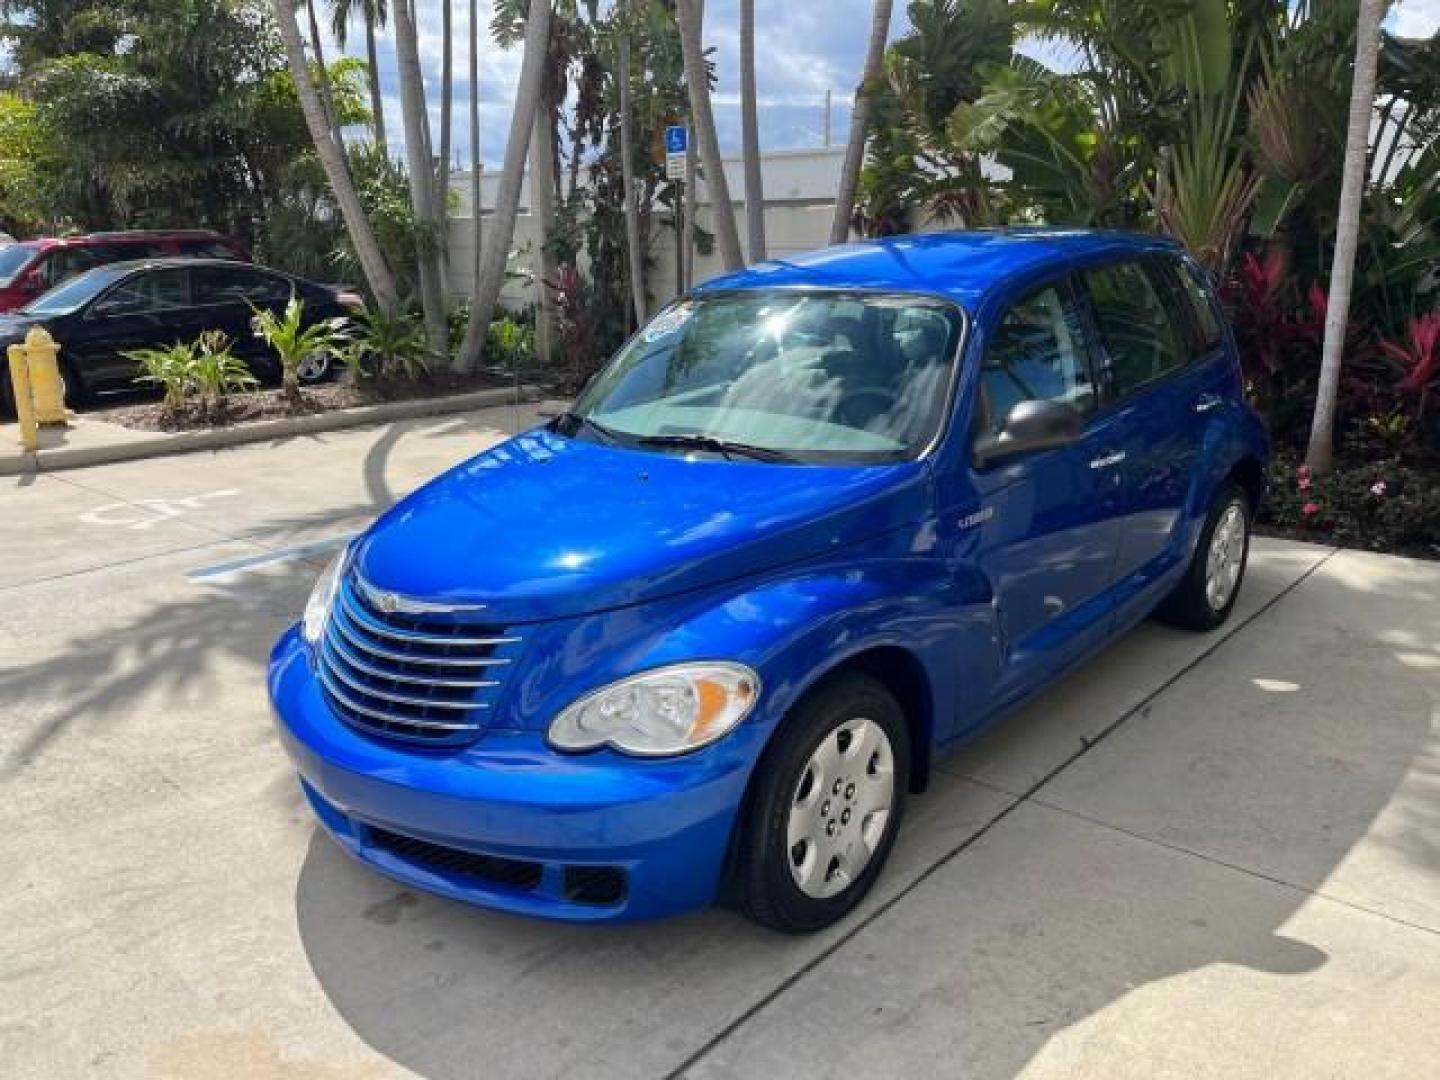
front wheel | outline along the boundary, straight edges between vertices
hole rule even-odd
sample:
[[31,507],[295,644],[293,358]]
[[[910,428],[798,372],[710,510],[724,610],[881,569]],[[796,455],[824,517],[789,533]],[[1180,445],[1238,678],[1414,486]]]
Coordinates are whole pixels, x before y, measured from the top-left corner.
[[1190,565],[1177,587],[1156,612],[1163,620],[1184,629],[1202,632],[1216,628],[1227,619],[1236,602],[1248,560],[1251,517],[1251,508],[1247,494],[1239,485],[1229,484],[1220,492],[1208,515]]
[[743,910],[753,920],[788,933],[812,932],[830,925],[852,910],[868,892],[889,854],[901,820],[911,761],[907,726],[900,705],[881,683],[857,672],[833,679],[804,699],[783,722],[782,730],[762,762],[741,848],[740,877]]

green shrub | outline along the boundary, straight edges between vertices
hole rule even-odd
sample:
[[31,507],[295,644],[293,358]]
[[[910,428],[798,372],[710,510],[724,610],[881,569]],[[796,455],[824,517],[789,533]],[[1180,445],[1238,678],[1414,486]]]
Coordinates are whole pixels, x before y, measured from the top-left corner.
[[169,346],[143,348],[122,352],[123,356],[137,364],[142,370],[136,381],[162,387],[164,392],[163,406],[167,411],[174,412],[182,408],[194,385],[194,366],[196,343],[175,343]]
[[493,320],[489,328],[485,349],[486,361],[494,365],[509,370],[514,370],[533,366],[536,358],[536,340],[534,327],[512,316],[503,315]]
[[1435,557],[1440,555],[1440,469],[1393,458],[1337,462],[1335,469],[1325,477],[1312,476],[1296,458],[1281,454],[1271,463],[1269,491],[1259,521],[1320,542]]
[[222,331],[212,330],[201,334],[192,347],[190,362],[191,384],[200,397],[203,413],[212,417],[218,410],[222,399],[229,394],[253,389],[258,386],[258,381],[245,363],[231,353],[231,341]]
[[429,359],[423,324],[418,314],[402,309],[387,310],[376,308],[367,310],[357,318],[356,336],[342,356],[347,369],[355,379],[371,377],[416,379],[429,372]]
[[264,340],[277,355],[282,369],[282,391],[289,402],[296,403],[300,400],[298,369],[305,357],[322,354],[344,362],[346,347],[350,339],[349,319],[337,316],[306,325],[304,317],[304,303],[293,295],[280,316],[267,309],[255,309],[252,321],[256,336]]

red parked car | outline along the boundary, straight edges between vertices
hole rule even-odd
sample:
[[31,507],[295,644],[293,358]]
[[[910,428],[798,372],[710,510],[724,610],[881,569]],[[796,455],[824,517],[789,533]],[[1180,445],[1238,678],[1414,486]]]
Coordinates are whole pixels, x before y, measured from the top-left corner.
[[104,232],[60,238],[42,238],[11,244],[0,249],[0,313],[16,310],[65,280],[100,265],[137,259],[180,256],[232,259],[249,262],[250,255],[243,245],[230,238],[208,230],[158,230],[142,231]]

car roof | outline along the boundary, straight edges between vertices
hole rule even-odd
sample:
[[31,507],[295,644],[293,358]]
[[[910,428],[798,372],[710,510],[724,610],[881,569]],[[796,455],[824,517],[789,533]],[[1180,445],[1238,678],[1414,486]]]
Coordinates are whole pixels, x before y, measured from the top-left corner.
[[206,240],[233,243],[231,238],[212,230],[190,229],[125,230],[104,231],[55,237],[38,237],[18,242],[43,250],[61,247],[83,246],[88,244],[125,243],[164,240],[172,241],[183,240]]
[[299,282],[304,280],[282,271],[231,258],[182,256],[160,256],[109,262],[93,268],[89,272],[100,270],[117,271],[122,274],[137,270],[176,267],[221,267],[257,270]]
[[708,281],[695,289],[696,294],[731,289],[814,287],[891,290],[944,296],[974,310],[989,292],[1030,271],[1097,253],[1137,254],[1149,251],[1178,249],[1173,239],[1154,235],[1077,229],[1022,228],[913,234],[858,242],[775,259]]

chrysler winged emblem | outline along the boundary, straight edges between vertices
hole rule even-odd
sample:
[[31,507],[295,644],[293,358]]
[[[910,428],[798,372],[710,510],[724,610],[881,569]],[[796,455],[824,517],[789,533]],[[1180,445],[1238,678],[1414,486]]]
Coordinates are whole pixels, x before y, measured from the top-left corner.
[[487,605],[432,602],[405,596],[398,593],[377,588],[356,574],[354,578],[354,586],[363,598],[374,608],[386,615],[401,613],[411,615],[465,613],[484,611]]

